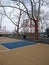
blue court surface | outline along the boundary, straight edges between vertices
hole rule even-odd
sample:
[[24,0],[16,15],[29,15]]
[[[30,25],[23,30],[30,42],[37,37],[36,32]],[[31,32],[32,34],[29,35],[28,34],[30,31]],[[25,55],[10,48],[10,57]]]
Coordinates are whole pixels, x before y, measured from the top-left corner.
[[20,48],[18,47],[28,46],[34,44],[36,44],[36,42],[24,41],[20,41],[18,42],[14,42],[6,43],[0,44],[3,46],[9,49]]

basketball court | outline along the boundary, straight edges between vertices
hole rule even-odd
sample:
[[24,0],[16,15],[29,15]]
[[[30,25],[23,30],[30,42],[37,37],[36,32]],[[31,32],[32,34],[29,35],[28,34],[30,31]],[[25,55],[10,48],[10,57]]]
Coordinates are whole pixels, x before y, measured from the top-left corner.
[[15,39],[6,37],[0,37],[0,65],[49,65],[49,45],[47,44],[39,43],[33,42],[22,40]]

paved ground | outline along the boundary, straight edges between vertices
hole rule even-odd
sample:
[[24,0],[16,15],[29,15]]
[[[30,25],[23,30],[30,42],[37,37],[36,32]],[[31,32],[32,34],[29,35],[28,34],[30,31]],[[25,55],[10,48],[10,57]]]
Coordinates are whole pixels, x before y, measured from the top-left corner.
[[[49,65],[49,45],[48,44],[38,43],[37,44],[29,46],[18,48],[17,48],[10,50],[4,47],[0,46],[0,65]],[[9,42],[20,41],[22,40],[8,38],[0,38],[0,42],[1,40],[0,44],[4,43],[7,42],[5,43]]]

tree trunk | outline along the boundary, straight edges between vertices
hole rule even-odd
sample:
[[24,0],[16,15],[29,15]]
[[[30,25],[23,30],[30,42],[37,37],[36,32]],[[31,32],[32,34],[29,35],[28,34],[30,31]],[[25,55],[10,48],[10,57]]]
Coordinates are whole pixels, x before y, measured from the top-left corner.
[[19,27],[17,27],[17,35],[19,35]]
[[38,40],[39,39],[38,28],[38,17],[35,21],[35,40]]
[[30,17],[30,41],[32,41],[32,22],[31,24],[32,19]]

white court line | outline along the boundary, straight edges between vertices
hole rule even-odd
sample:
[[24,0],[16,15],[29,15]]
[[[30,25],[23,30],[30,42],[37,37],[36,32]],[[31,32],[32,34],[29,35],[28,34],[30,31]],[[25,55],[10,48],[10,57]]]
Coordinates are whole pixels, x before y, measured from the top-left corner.
[[2,45],[0,45],[2,47],[6,49],[7,50],[0,50],[0,52],[8,51],[11,50],[7,48]]
[[27,46],[15,48],[6,50],[0,50],[0,52],[12,51],[12,50],[24,48],[32,46],[32,45],[28,46]]
[[[29,47],[33,45],[36,45],[34,44],[30,45],[29,45],[16,48],[10,49],[8,49],[9,48],[2,46],[4,45],[0,45],[1,46],[7,49],[7,50],[0,50],[0,52],[7,51],[9,51],[17,49]],[[32,42],[31,41],[31,43],[32,43]]]
[[[12,50],[24,48],[32,46],[33,45],[27,45],[29,46],[24,46],[16,48],[4,50],[0,50],[0,52],[12,51]],[[4,46],[0,45],[3,47],[4,47]],[[5,47],[5,48],[6,48],[7,47]]]
[[2,45],[0,45],[1,47],[5,47],[3,48],[10,50],[8,48]]

